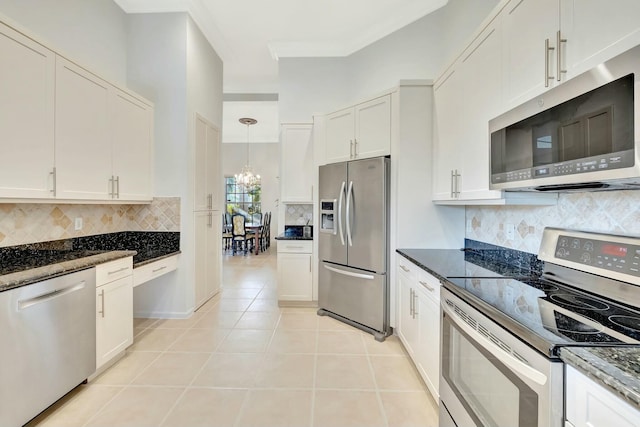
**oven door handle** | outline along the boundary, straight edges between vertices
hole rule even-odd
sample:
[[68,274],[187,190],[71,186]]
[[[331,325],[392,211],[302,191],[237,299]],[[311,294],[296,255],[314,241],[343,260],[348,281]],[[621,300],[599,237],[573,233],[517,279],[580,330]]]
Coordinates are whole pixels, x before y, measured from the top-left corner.
[[[524,363],[502,349],[485,337],[463,321],[461,322],[456,321],[455,324],[468,335],[500,361],[516,373],[540,385],[544,385],[547,381],[547,376],[530,366]],[[444,312],[454,320],[457,316],[445,303],[440,305]]]

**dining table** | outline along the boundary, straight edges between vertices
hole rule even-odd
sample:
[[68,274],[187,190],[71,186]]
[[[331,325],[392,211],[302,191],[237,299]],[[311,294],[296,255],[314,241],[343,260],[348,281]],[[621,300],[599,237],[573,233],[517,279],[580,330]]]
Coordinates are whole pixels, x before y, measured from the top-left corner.
[[258,255],[260,250],[260,245],[259,245],[262,229],[262,224],[259,222],[248,222],[246,223],[245,224],[245,229],[249,232],[253,232],[255,240],[255,245],[254,243],[255,250],[255,254]]

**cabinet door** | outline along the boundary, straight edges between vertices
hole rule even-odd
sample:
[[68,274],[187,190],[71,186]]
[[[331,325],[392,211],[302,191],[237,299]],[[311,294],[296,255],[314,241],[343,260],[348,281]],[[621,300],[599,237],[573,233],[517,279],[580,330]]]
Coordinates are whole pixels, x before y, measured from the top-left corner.
[[572,367],[566,364],[566,419],[575,427],[607,427],[611,426],[622,427],[640,427],[640,411]]
[[368,158],[389,155],[391,143],[391,96],[388,95],[357,105],[354,110],[355,118],[355,136],[353,149],[355,158]]
[[556,80],[546,80],[545,67],[547,63],[546,55],[548,59],[548,70],[549,76],[555,76],[556,60],[555,51],[545,51],[545,40],[549,38],[549,45],[555,48],[557,31],[559,27],[559,0],[512,0],[502,12],[504,31],[503,39],[504,53],[503,63],[504,67],[504,97],[506,109],[514,107],[547,90],[546,81],[551,88]]
[[563,80],[573,77],[592,68],[633,47],[640,44],[640,3],[636,0],[617,0],[613,2],[604,2],[600,0],[560,0],[560,27],[562,31],[562,37],[567,40],[561,47],[561,62],[567,73]]
[[122,200],[152,200],[152,186],[153,108],[137,99],[113,87],[110,106],[111,114],[111,138],[113,174],[116,180],[114,198]]
[[89,72],[58,56],[56,59],[55,136],[56,190],[57,199],[111,199],[112,188],[111,181],[112,176],[111,147],[108,113],[109,85]]
[[418,291],[416,315],[418,321],[419,339],[419,347],[417,351],[417,365],[422,375],[429,390],[436,401],[439,399],[440,351],[440,310],[439,303],[427,296],[422,291]]
[[131,275],[96,288],[96,363],[97,369],[133,343],[133,280]]
[[195,300],[195,307],[197,308],[206,302],[219,291],[221,280],[221,247],[222,243],[221,234],[221,217],[220,212],[208,211],[200,211],[194,213],[195,231],[195,253],[194,257],[195,269],[195,282],[194,286]]
[[198,211],[203,210],[219,209],[223,199],[220,172],[220,163],[219,146],[220,142],[219,131],[204,119],[196,115],[195,165],[194,210]]
[[462,158],[462,165],[458,184],[460,193],[458,198],[466,200],[500,198],[502,195],[501,191],[489,191],[489,143],[490,139],[489,130],[489,121],[500,114],[502,106],[502,71],[501,67],[502,47],[501,18],[497,17],[489,25],[476,39],[463,54],[458,68],[464,89],[464,101],[462,107],[462,120],[458,123],[463,129],[463,135],[460,139],[461,145],[458,155]]
[[414,358],[416,354],[418,341],[418,323],[414,317],[413,307],[415,302],[414,295],[415,280],[412,280],[410,276],[398,270],[397,278],[398,284],[397,289],[399,296],[398,335],[402,341],[410,356]]
[[289,301],[312,301],[312,259],[311,254],[295,253],[278,253],[277,258],[278,290],[278,299]]
[[451,200],[455,198],[453,176],[453,171],[461,168],[462,160],[459,148],[462,131],[462,114],[464,97],[462,83],[458,70],[454,67],[443,78],[434,89],[436,130],[434,145],[432,167],[433,165],[433,200]]
[[312,133],[313,127],[310,125],[283,125],[281,129],[281,166],[280,173],[281,191],[280,200],[283,202],[302,202],[311,203],[313,200],[313,179],[314,175]]
[[325,136],[326,140],[325,149],[325,159],[327,164],[350,160],[353,156],[353,150],[355,122],[353,107],[330,114],[326,116],[326,129]]
[[55,80],[55,54],[49,50],[7,27],[0,24],[0,56],[4,64],[0,69],[0,147],[3,163],[0,173],[0,197],[23,198],[52,198],[54,157],[54,102]]

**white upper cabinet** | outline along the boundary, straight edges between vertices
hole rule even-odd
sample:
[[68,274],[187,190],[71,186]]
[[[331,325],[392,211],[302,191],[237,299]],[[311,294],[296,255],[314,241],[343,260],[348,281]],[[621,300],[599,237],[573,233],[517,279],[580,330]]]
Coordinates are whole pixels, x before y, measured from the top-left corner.
[[559,27],[558,0],[513,0],[505,6],[502,13],[504,30],[502,47],[497,47],[504,51],[503,65],[504,75],[504,98],[506,110],[514,107],[545,91],[548,87],[552,87],[556,81],[556,40]]
[[223,199],[222,193],[223,187],[221,183],[220,166],[220,133],[218,129],[197,114],[196,120],[195,157],[195,180],[194,211],[213,210],[219,210]]
[[313,151],[313,124],[283,124],[281,127],[281,161],[280,174],[281,190],[280,199],[282,202],[313,203],[313,186],[314,174]]
[[154,111],[152,107],[128,94],[115,88],[112,92],[110,107],[111,112],[112,150],[112,169],[115,181],[114,197],[118,199],[143,201],[152,199],[152,192],[153,116]]
[[613,3],[600,0],[560,0],[560,20],[561,38],[566,40],[560,47],[561,67],[566,70],[566,75],[563,80],[573,77],[592,68],[605,61],[635,46],[640,44],[640,2],[636,0],[617,0]]
[[391,144],[391,95],[385,95],[343,110],[327,115],[325,136],[326,140],[325,151],[325,163],[332,163],[357,159],[389,155]]
[[0,169],[0,197],[13,198],[27,197],[34,198],[49,198],[53,197],[54,104],[55,80],[55,54],[49,50],[0,23],[0,56],[4,64],[0,68],[0,152],[2,152],[3,165]]
[[55,157],[56,163],[56,197],[63,199],[102,200],[113,198],[114,189],[111,159],[111,145],[109,125],[109,84],[58,55],[56,62]]

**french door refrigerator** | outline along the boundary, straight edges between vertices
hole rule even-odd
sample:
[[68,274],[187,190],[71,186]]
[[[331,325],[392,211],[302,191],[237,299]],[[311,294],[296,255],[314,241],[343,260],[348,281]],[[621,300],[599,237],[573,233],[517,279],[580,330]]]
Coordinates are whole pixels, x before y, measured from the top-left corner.
[[320,221],[319,244],[320,263],[318,291],[319,315],[328,315],[373,334],[381,342],[389,333],[389,281],[388,277],[389,255],[389,203],[390,159],[385,157],[379,157],[320,166],[319,173]]

